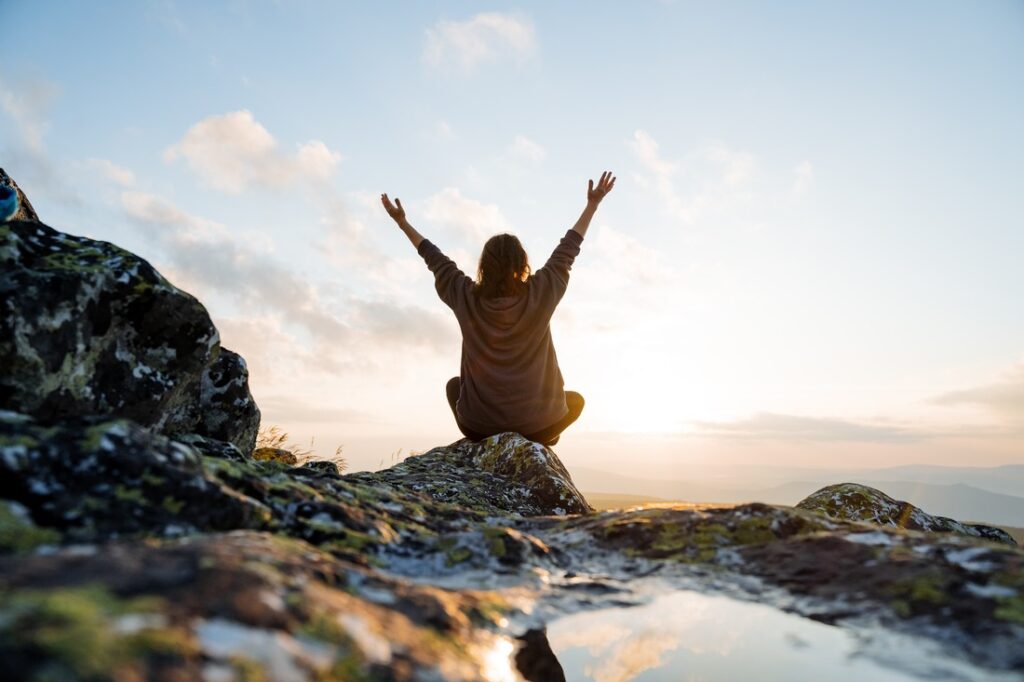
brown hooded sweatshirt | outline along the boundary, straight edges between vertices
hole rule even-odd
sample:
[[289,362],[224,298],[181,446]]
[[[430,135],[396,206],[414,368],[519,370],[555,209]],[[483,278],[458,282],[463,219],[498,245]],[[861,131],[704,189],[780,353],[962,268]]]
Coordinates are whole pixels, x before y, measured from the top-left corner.
[[564,384],[551,338],[549,320],[567,288],[570,270],[584,238],[571,228],[556,247],[545,265],[528,278],[524,294],[480,300],[473,292],[475,283],[431,242],[425,238],[417,249],[435,278],[435,287],[441,300],[453,310],[462,332],[461,390],[456,409],[459,420],[466,428],[486,436],[507,430],[527,434],[538,432],[564,418],[568,412],[564,391]]

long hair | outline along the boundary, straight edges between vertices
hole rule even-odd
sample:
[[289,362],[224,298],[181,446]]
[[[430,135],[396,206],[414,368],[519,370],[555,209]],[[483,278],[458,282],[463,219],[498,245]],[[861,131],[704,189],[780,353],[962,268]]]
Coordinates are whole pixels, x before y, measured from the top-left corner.
[[526,252],[516,236],[508,234],[499,234],[490,238],[484,245],[479,262],[475,291],[476,295],[483,298],[494,298],[517,295],[523,292],[531,272]]

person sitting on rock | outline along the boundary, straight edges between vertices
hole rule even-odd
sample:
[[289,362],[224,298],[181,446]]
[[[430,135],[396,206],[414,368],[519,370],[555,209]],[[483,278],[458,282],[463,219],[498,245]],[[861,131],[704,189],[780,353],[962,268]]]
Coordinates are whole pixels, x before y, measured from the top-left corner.
[[529,439],[550,446],[558,442],[561,432],[580,416],[585,401],[579,393],[565,390],[550,332],[550,318],[567,288],[570,270],[597,207],[614,185],[615,177],[605,171],[595,187],[592,179],[588,181],[587,204],[575,225],[567,231],[543,267],[532,273],[528,258],[518,238],[509,234],[494,235],[484,244],[475,281],[462,272],[437,246],[422,236],[408,221],[399,198],[393,204],[386,194],[381,195],[382,204],[421,255],[435,278],[435,288],[441,300],[453,310],[462,332],[461,376],[449,380],[445,391],[459,430],[474,442],[504,431],[517,432]]

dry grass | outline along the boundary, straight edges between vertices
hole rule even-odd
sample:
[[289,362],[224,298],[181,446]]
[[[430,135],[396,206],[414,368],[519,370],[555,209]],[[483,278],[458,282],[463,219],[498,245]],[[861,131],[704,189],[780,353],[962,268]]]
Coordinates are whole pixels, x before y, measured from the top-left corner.
[[343,455],[343,445],[338,445],[332,457],[322,457],[314,453],[315,439],[311,438],[309,447],[305,448],[290,442],[289,434],[276,425],[259,428],[255,448],[264,447],[287,450],[298,458],[298,466],[313,460],[323,460],[335,462],[340,472],[347,468],[347,463]]

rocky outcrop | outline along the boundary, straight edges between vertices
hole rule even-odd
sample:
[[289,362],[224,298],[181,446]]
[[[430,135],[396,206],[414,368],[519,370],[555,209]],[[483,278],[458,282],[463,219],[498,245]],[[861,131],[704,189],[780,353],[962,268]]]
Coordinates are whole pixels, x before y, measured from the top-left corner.
[[944,532],[979,537],[998,542],[1015,545],[1015,540],[1004,530],[987,525],[963,523],[946,517],[932,515],[907,502],[895,500],[881,491],[861,484],[844,483],[828,486],[817,491],[798,503],[796,507],[822,513],[836,519],[863,521],[878,525],[933,532]]
[[164,431],[172,435],[195,433],[211,439],[232,443],[244,453],[252,453],[256,442],[260,423],[260,412],[249,390],[247,365],[241,356],[221,346],[216,359],[204,369],[200,379],[198,394],[193,393],[187,409],[168,424]]
[[[0,559],[0,659],[13,662],[16,677],[32,678],[45,666],[85,678],[99,659],[103,675],[195,676],[197,672],[239,678],[251,671],[288,679],[486,679],[496,668],[511,678],[536,667],[526,635],[555,614],[639,601],[674,587],[719,591],[780,607],[837,625],[875,623],[895,633],[931,638],[981,670],[1024,670],[1024,553],[1012,546],[956,534],[924,532],[838,519],[808,510],[767,505],[682,505],[593,513],[528,515],[532,504],[518,494],[487,500],[485,491],[522,486],[520,481],[480,470],[480,463],[499,458],[514,468],[533,466],[537,452],[527,447],[508,448],[519,436],[505,436],[471,447],[461,440],[381,472],[340,476],[330,467],[223,458],[153,433],[124,420],[51,427],[8,413],[0,421],[0,499],[0,539],[9,556]],[[444,467],[445,485],[417,488],[416,471]],[[59,644],[84,635],[103,655],[98,659]],[[548,477],[565,472],[552,456]],[[461,477],[468,493],[451,497]]]
[[0,186],[12,189],[16,197],[14,203],[15,211],[6,213],[3,217],[3,221],[25,221],[38,222],[38,217],[33,207],[24,193],[13,179],[0,167]]
[[[668,590],[699,590],[764,604],[879,638],[956,658],[956,667],[932,671],[949,679],[1024,672],[1024,552],[998,534],[926,514],[868,488],[840,486],[817,492],[795,508],[769,505],[671,505],[594,513],[553,451],[511,432],[436,448],[383,471],[341,475],[336,462],[284,458],[285,451],[249,456],[258,422],[241,358],[219,348],[215,330],[198,302],[165,282],[148,264],[114,246],[56,233],[27,215],[0,227],[4,318],[0,337],[0,581],[0,662],[4,679],[417,680],[556,679],[563,670],[544,635],[544,623],[564,613],[640,603]],[[24,287],[41,301],[34,314]],[[890,645],[877,655],[885,662],[895,657]]]
[[126,418],[169,435],[194,433],[235,444],[244,454],[252,451],[260,414],[248,391],[246,366],[241,357],[220,348],[219,336],[204,307],[196,299],[170,284],[145,260],[109,243],[61,233],[39,222],[20,188],[21,207],[16,218],[0,225],[0,364],[0,407],[51,421],[84,415]]
[[352,475],[350,479],[376,483],[382,482],[399,489],[425,494],[435,501],[458,504],[479,510],[528,516],[577,514],[593,511],[582,495],[576,488],[567,470],[554,453],[546,446],[528,440],[518,433],[508,432],[492,436],[478,443],[466,439],[411,457],[383,472]]
[[239,531],[221,535],[200,535],[165,544],[114,542],[95,548],[0,560],[7,589],[0,592],[0,656],[6,679],[117,680],[270,680],[286,682],[305,680],[494,680],[494,655],[507,641],[495,632],[509,604],[497,594],[484,591],[448,591],[395,579],[337,559],[331,554],[308,544],[265,533]]

